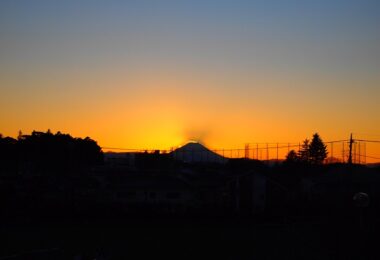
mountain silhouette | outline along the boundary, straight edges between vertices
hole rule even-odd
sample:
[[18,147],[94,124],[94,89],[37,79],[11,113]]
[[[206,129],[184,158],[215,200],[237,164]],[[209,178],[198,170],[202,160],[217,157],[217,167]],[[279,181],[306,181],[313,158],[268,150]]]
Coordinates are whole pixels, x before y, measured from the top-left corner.
[[187,163],[195,163],[199,162],[212,163],[225,163],[229,160],[224,157],[210,150],[200,143],[196,142],[190,142],[185,145],[171,152],[172,156],[176,159]]

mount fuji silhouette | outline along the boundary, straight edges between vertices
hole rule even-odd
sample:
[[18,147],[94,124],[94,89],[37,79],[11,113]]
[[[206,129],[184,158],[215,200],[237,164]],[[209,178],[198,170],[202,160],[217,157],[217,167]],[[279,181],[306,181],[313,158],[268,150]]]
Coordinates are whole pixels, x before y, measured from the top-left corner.
[[200,143],[196,142],[190,142],[185,145],[177,149],[172,152],[171,153],[176,160],[179,160],[188,163],[196,163],[200,162],[207,163],[225,163],[229,160],[228,159],[210,150]]

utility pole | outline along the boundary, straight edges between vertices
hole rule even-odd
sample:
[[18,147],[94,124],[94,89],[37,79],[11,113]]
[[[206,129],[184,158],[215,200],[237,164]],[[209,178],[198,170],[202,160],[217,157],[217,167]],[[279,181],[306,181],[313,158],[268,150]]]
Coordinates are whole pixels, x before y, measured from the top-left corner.
[[352,136],[352,132],[350,136],[349,147],[349,151],[348,164],[352,164],[352,145],[354,142]]
[[278,155],[279,149],[278,151],[279,147],[278,143],[277,142],[276,153],[276,160],[278,163],[278,158],[279,160]]
[[[256,145],[256,152],[257,160],[259,160],[259,153],[258,142]],[[260,159],[261,159],[261,158],[260,157]]]
[[249,159],[249,144],[246,144],[245,147],[245,159]]

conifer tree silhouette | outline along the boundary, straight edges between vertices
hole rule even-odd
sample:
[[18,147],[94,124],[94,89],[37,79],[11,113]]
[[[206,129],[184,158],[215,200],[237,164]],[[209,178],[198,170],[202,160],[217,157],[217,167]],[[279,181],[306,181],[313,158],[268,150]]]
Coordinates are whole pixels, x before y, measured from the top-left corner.
[[298,157],[300,162],[304,163],[308,163],[310,159],[310,143],[309,139],[305,139],[298,153]]
[[327,147],[323,142],[318,133],[315,133],[309,146],[309,159],[311,164],[322,164],[327,157],[328,152],[327,151]]

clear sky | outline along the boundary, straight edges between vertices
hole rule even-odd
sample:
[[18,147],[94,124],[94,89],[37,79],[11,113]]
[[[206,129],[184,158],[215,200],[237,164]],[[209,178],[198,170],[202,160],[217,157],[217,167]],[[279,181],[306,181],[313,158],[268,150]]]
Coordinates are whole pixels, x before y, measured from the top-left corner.
[[49,128],[54,132],[59,130],[77,136],[90,136],[102,146],[140,148],[165,148],[183,143],[190,139],[200,140],[212,147],[242,147],[245,142],[298,142],[318,131],[324,140],[348,138],[350,133],[380,134],[380,1],[376,0],[292,0],[255,1],[163,0],[98,1],[94,0],[57,1],[53,0],[1,0],[0,6],[0,133],[16,137],[19,130],[29,134],[33,129],[45,131]]

